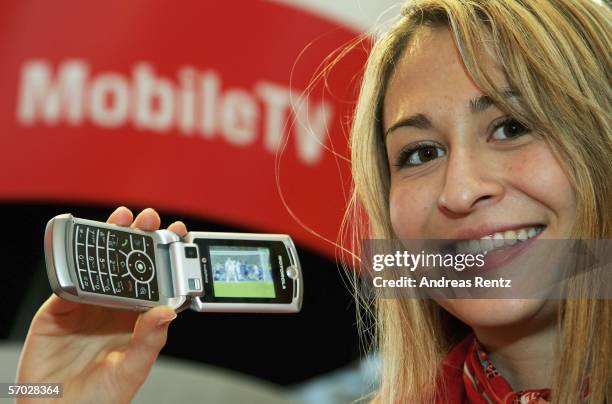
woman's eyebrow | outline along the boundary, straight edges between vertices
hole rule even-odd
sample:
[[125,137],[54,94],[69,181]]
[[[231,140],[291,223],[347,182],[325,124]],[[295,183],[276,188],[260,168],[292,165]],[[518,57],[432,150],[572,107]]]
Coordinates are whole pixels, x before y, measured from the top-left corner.
[[[393,131],[401,127],[411,127],[424,130],[429,129],[432,127],[431,121],[426,114],[418,113],[402,119],[401,119],[393,125],[385,132],[384,137]],[[475,114],[484,111],[490,107],[495,105],[495,101],[489,96],[483,95],[472,99],[469,103],[471,112]],[[504,89],[500,92],[503,98],[514,98],[518,97],[518,93],[511,89]]]
[[428,129],[432,126],[431,122],[427,116],[420,113],[401,119],[389,128],[385,133],[385,137],[390,133],[400,127],[412,127],[420,129]]
[[[491,106],[495,105],[495,101],[491,97],[486,95],[483,95],[470,100],[470,111],[473,113],[479,113],[484,111]],[[501,91],[502,98],[514,98],[518,96],[517,92],[513,90],[508,88]]]

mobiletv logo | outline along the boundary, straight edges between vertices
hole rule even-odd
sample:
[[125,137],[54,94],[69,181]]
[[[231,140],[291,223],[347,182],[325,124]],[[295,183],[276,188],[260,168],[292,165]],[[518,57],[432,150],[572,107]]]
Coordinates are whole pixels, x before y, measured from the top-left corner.
[[[314,106],[307,97],[300,97],[301,91],[265,81],[255,82],[252,89],[234,88],[221,89],[221,76],[213,70],[198,71],[195,67],[186,66],[177,70],[176,81],[156,74],[152,65],[146,62],[137,63],[129,76],[119,72],[104,72],[90,75],[90,66],[86,61],[78,59],[67,60],[59,64],[56,72],[48,61],[38,59],[27,61],[22,65],[17,106],[17,121],[24,126],[69,124],[76,127],[87,122],[104,129],[115,129],[130,125],[140,130],[162,133],[174,131],[186,136],[197,136],[207,140],[219,135],[234,146],[248,146],[260,141],[270,153],[275,153],[282,142],[287,126],[288,119],[295,118],[294,132],[298,158],[305,164],[315,164],[321,160],[333,114],[333,107],[323,100]],[[258,132],[263,125],[263,134]]]

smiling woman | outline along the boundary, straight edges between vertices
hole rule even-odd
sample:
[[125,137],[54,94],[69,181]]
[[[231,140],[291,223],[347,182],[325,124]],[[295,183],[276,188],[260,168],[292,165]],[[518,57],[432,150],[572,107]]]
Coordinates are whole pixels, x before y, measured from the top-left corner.
[[[589,0],[412,0],[395,26],[375,43],[366,68],[352,130],[352,168],[355,187],[348,215],[354,243],[346,251],[357,251],[362,239],[440,239],[466,253],[492,253],[484,259],[505,251],[509,262],[521,250],[531,250],[529,239],[612,239],[612,89],[612,18],[609,6]],[[382,386],[374,396],[374,402],[401,403],[611,403],[612,300],[592,299],[593,277],[583,273],[568,281],[572,299],[534,299],[460,300],[401,298],[374,299],[378,344],[383,359]],[[20,359],[17,382],[63,382],[66,402],[129,402],[146,379],[167,337],[168,323],[177,316],[170,307],[157,307],[141,315],[74,303],[52,296],[39,310],[31,324]],[[153,209],[145,209],[135,219],[127,208],[117,208],[107,222],[152,231],[159,229],[161,219]],[[219,265],[228,271],[214,280],[230,283],[236,280],[236,264],[220,253]],[[409,258],[397,255],[377,259],[379,273],[392,261]],[[185,224],[176,221],[168,229],[182,238],[187,234]],[[468,261],[449,262],[457,270]],[[542,279],[547,271],[532,271]],[[404,276],[398,283],[415,280]]]
[[[376,42],[368,62],[353,125],[351,142],[355,190],[352,201],[353,217],[360,218],[362,209],[369,220],[364,232],[355,224],[352,239],[460,239],[477,241],[476,250],[489,250],[503,241],[534,239],[608,239],[612,234],[612,171],[611,90],[612,60],[610,54],[612,30],[610,7],[588,0],[492,0],[488,1],[412,0],[395,26]],[[611,301],[588,299],[589,279],[573,279],[570,286],[582,298],[562,301],[549,299],[453,300],[380,299],[374,302],[378,328],[377,338],[384,362],[383,381],[376,402],[478,402],[610,402]]]

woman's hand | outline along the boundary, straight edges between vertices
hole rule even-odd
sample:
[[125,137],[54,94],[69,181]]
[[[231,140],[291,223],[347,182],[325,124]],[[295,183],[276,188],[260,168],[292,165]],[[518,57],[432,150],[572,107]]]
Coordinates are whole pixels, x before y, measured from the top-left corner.
[[[17,374],[17,383],[63,383],[63,398],[68,402],[89,403],[129,403],[148,375],[155,360],[166,341],[169,324],[177,315],[169,306],[156,307],[144,313],[126,311],[70,302],[53,295],[39,309],[32,322],[22,351]],[[109,216],[108,223],[137,228],[150,231],[159,229],[160,216],[152,209],[145,209],[133,220],[133,215],[126,207],[120,207]],[[187,232],[185,224],[176,222],[167,228],[183,237]]]

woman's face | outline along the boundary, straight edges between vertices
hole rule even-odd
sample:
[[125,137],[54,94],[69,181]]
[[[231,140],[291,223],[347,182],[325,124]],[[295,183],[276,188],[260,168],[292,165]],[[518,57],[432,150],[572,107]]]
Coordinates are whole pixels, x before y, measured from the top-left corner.
[[[422,28],[414,45],[406,50],[391,76],[383,106],[383,126],[390,173],[390,215],[395,234],[401,239],[479,239],[498,236],[515,237],[524,229],[523,234],[552,239],[569,237],[575,214],[575,197],[567,177],[547,144],[502,111],[479,91],[466,72],[449,30]],[[542,309],[545,301],[510,299],[506,300],[447,300],[438,302],[456,316],[472,327],[485,327],[506,325],[532,317]],[[508,88],[507,95],[511,101],[518,99],[510,90],[502,72],[492,63],[482,59],[502,90]]]

